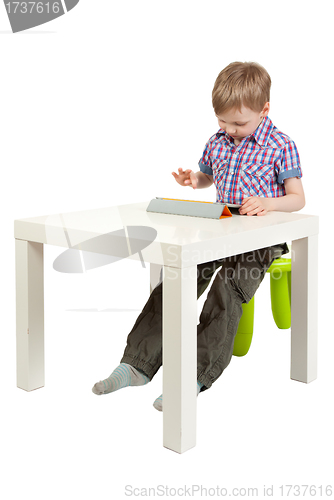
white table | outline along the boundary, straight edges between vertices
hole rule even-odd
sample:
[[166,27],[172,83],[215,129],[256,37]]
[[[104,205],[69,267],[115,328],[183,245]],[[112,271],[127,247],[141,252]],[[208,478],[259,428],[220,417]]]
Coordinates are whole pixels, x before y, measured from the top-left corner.
[[291,379],[309,383],[317,377],[317,253],[318,217],[294,213],[272,212],[263,217],[234,216],[229,219],[218,220],[151,213],[146,212],[147,202],[134,204],[71,213],[15,220],[16,253],[17,329],[17,386],[28,391],[44,386],[44,303],[43,280],[43,244],[49,244],[70,248],[95,237],[131,226],[148,226],[157,230],[157,238],[139,253],[129,257],[142,260],[151,264],[151,287],[157,283],[162,265],[164,269],[163,308],[163,442],[165,447],[180,453],[196,446],[196,335],[197,327],[196,284],[197,264],[288,241],[292,241],[291,356]]

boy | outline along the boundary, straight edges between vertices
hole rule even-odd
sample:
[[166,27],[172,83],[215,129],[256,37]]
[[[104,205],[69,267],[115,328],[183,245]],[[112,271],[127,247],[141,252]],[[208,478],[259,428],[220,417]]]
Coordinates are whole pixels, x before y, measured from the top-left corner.
[[[296,211],[304,207],[305,203],[298,152],[294,143],[274,126],[268,116],[271,80],[266,70],[260,64],[235,62],[227,66],[218,76],[212,92],[212,104],[221,129],[208,140],[199,164],[200,170],[195,173],[191,170],[179,168],[177,173],[171,173],[179,184],[195,189],[208,187],[215,183],[217,202],[240,204],[239,214],[250,216],[263,216],[270,211]],[[197,394],[209,388],[228,365],[232,356],[234,339],[242,313],[241,304],[252,298],[272,262],[288,251],[286,243],[210,262],[198,266],[197,296],[202,295],[215,271],[220,268],[213,282],[202,311],[197,331]],[[130,385],[144,385],[152,379],[162,363],[162,282],[154,290],[127,339],[127,343],[121,363],[108,378],[95,384],[92,390],[96,394],[106,394]],[[153,404],[156,409],[162,411],[162,394]]]

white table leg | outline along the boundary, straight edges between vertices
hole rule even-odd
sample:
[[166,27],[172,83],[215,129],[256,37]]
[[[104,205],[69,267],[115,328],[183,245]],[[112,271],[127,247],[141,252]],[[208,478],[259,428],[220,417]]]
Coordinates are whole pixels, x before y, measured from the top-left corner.
[[157,286],[160,280],[160,275],[162,267],[160,264],[155,264],[151,263],[150,266],[150,293],[152,293],[153,289]]
[[163,290],[163,446],[181,454],[196,445],[196,404],[197,394],[196,390],[197,370],[197,266],[193,266],[183,269],[164,267]]
[[317,376],[317,325],[318,279],[318,238],[316,234],[307,238],[292,241],[291,296],[291,379],[307,383],[313,381]]
[[27,391],[33,390],[44,386],[44,296],[43,273],[43,244],[30,242],[15,239],[16,251],[16,329],[17,351],[17,386]]

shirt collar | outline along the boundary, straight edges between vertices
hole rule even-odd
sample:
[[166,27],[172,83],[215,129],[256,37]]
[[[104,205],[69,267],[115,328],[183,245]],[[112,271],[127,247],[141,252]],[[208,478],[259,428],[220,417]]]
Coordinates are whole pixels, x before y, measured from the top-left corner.
[[[267,115],[254,132],[248,136],[254,138],[256,142],[257,142],[259,146],[266,146],[270,135],[273,128],[273,123]],[[227,142],[234,144],[233,139],[224,131],[221,129],[216,133],[223,136]]]
[[267,116],[266,116],[251,136],[255,139],[259,146],[266,146],[268,142],[269,137],[273,128],[273,124],[269,117]]

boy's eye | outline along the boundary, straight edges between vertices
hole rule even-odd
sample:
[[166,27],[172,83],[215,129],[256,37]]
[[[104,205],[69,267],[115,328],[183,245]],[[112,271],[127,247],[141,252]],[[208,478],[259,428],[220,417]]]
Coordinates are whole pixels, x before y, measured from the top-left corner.
[[235,124],[238,126],[243,126],[246,124],[241,123],[243,124],[237,123]]

